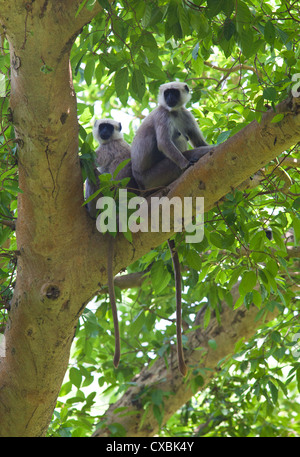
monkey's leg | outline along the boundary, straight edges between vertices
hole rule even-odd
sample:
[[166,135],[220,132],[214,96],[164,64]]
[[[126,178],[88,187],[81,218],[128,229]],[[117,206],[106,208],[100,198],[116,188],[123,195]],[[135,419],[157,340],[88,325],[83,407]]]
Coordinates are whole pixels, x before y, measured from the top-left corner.
[[179,167],[176,166],[174,162],[167,158],[166,158],[153,165],[148,169],[142,172],[134,172],[134,176],[139,185],[143,189],[149,189],[159,187],[163,187],[169,184],[178,178],[182,172]]
[[176,299],[176,324],[177,346],[177,353],[178,359],[179,369],[183,376],[186,376],[187,372],[187,368],[184,359],[182,341],[181,328],[182,324],[181,307],[181,278],[180,265],[177,251],[176,250],[174,241],[169,239],[168,243],[172,258],[173,264],[175,281]]
[[115,350],[113,362],[116,369],[117,368],[120,360],[120,335],[119,330],[117,309],[115,295],[114,285],[113,268],[114,246],[114,238],[109,234],[109,238],[107,254],[107,263],[108,285],[109,295],[112,312],[113,318],[115,338]]
[[[153,165],[147,170],[141,173],[134,173],[136,179],[141,188],[146,189],[154,188],[159,187],[163,187],[169,184],[177,179],[183,172],[176,164],[169,159],[166,158]],[[182,154],[190,161],[190,165],[197,161],[202,157],[208,153],[213,150],[214,146],[204,146],[185,151]]]
[[197,161],[211,151],[213,151],[214,145],[211,145],[207,146],[203,146],[199,147],[183,152],[183,154],[186,158],[192,162],[196,162]]

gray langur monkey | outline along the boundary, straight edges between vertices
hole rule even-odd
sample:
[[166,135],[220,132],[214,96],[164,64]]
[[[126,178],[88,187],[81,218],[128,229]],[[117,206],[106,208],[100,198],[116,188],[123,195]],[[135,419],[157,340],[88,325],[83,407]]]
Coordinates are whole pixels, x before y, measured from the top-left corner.
[[[93,128],[93,135],[95,140],[99,142],[99,146],[96,151],[95,165],[94,170],[96,177],[97,185],[88,179],[85,181],[85,189],[86,199],[98,190],[99,186],[98,179],[97,179],[100,174],[108,173],[113,174],[120,163],[127,159],[131,159],[131,151],[130,147],[123,138],[123,134],[121,133],[122,127],[121,123],[111,119],[101,119],[95,121]],[[131,163],[129,162],[121,169],[115,179],[122,179],[126,177],[130,177],[130,180],[126,187],[136,189],[137,185],[133,177],[132,172]],[[86,204],[86,205],[91,217],[96,218],[96,202],[99,197],[98,195],[97,197]]]
[[[158,100],[159,106],[152,111],[143,121],[136,133],[131,146],[132,168],[134,178],[141,189],[148,189],[167,185],[179,177],[182,172],[213,148],[207,144],[193,116],[185,107],[191,96],[187,84],[178,82],[170,82],[160,86]],[[187,150],[189,141],[195,149]]]
[[[121,131],[121,123],[110,119],[101,119],[95,121],[93,129],[93,136],[99,142],[99,146],[96,151],[95,169],[96,178],[98,182],[98,176],[104,173],[108,173],[113,174],[120,163],[127,159],[131,158],[130,146],[124,140]],[[107,260],[108,289],[113,318],[115,337],[115,342],[114,365],[117,368],[120,358],[120,339],[117,310],[114,287],[113,266],[114,250],[114,238],[109,236]],[[137,189],[137,184],[132,176],[131,163],[129,162],[117,174],[116,179],[130,178],[126,188]],[[98,190],[99,184],[97,185],[87,179],[85,185],[85,197],[87,199]],[[99,197],[99,195],[86,204],[91,217],[96,218],[97,211],[96,208],[96,201]]]
[[[152,111],[143,121],[136,133],[131,146],[132,169],[133,175],[140,189],[149,189],[168,185],[180,176],[182,172],[210,151],[214,147],[207,144],[193,116],[185,107],[191,96],[187,84],[179,82],[170,82],[160,86],[158,101],[159,106]],[[181,275],[178,254],[173,240],[168,240],[174,269],[176,296],[176,323],[177,349],[179,369],[184,376],[187,374],[187,368],[184,360],[181,330]],[[195,149],[187,150],[189,141]]]

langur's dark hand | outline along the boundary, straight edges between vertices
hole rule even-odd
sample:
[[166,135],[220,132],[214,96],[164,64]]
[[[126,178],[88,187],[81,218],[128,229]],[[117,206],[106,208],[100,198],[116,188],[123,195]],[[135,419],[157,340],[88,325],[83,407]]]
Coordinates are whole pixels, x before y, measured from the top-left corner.
[[189,161],[188,167],[189,167],[195,164],[199,159],[200,158],[191,158]]

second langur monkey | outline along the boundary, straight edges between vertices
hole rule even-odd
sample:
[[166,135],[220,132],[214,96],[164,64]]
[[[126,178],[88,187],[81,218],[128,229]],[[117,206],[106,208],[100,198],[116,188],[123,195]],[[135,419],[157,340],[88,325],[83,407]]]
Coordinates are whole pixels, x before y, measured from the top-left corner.
[[[123,134],[121,133],[122,127],[121,123],[111,119],[101,119],[95,121],[93,128],[93,135],[95,140],[99,142],[99,146],[96,151],[95,166],[94,171],[97,179],[100,174],[108,173],[113,174],[120,163],[127,159],[131,159],[131,152],[130,147],[123,138]],[[129,188],[137,189],[137,185],[133,177],[132,172],[131,163],[129,162],[121,169],[115,179],[121,179],[129,177],[130,180],[127,186]],[[98,190],[99,183],[95,184],[91,181],[88,178],[85,183],[85,189],[86,199]],[[100,197],[98,195],[86,205],[89,212],[92,217],[95,218],[97,213],[96,206],[96,200]]]
[[[182,172],[210,151],[214,147],[207,144],[193,116],[185,107],[191,96],[187,84],[178,82],[170,82],[160,86],[158,100],[159,106],[146,117],[137,131],[131,146],[132,168],[134,178],[141,189],[149,189],[168,185],[180,176]],[[179,260],[173,239],[168,241],[174,268],[176,295],[176,304],[177,348],[179,368],[184,377],[188,371],[184,360],[181,333],[181,277]],[[187,150],[189,141],[195,149]]]
[[[121,123],[110,119],[96,120],[93,129],[93,136],[99,142],[99,146],[96,151],[95,170],[96,178],[98,182],[98,176],[104,173],[108,173],[113,174],[120,163],[127,159],[131,159],[130,146],[124,140],[121,131]],[[108,250],[107,255],[107,264],[108,286],[109,295],[113,318],[115,337],[115,343],[114,366],[117,367],[120,359],[120,339],[117,310],[114,287],[113,264],[114,252],[114,238],[109,236]],[[130,178],[127,188],[137,189],[137,184],[132,176],[131,163],[129,162],[117,174],[116,179]],[[99,185],[93,183],[87,178],[85,185],[85,197],[87,199],[98,190]],[[96,218],[97,211],[96,208],[96,201],[99,197],[99,195],[86,204],[91,217]]]

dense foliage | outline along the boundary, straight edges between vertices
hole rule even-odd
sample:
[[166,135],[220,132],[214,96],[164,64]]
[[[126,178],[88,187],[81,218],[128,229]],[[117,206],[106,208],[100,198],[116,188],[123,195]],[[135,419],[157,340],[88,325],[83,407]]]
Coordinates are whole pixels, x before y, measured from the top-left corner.
[[[75,91],[78,97],[79,147],[83,176],[90,175],[94,144],[91,131],[94,117],[108,117],[120,110],[125,139],[130,142],[144,115],[154,106],[159,85],[170,80],[186,81],[193,90],[190,106],[209,143],[221,143],[254,120],[260,121],[262,113],[287,97],[300,75],[299,46],[299,5],[290,1],[228,0],[116,1],[98,0],[104,9],[82,32],[74,44],[71,55]],[[251,341],[239,340],[235,354],[220,362],[218,375],[205,390],[198,393],[206,373],[202,369],[192,381],[195,395],[161,430],[161,436],[299,436],[300,363],[297,350],[300,333],[296,288],[299,266],[295,247],[300,236],[298,172],[291,159],[297,156],[297,146],[260,171],[262,179],[256,187],[246,190],[235,189],[205,215],[205,237],[201,243],[185,244],[183,235],[177,234],[176,240],[183,269],[183,317],[187,329],[191,327],[196,314],[205,305],[204,325],[208,326],[212,313],[221,317],[221,303],[234,308],[256,306],[261,328]],[[145,279],[141,287],[117,292],[122,340],[122,356],[118,371],[113,368],[113,327],[108,296],[103,294],[88,305],[78,327],[68,371],[48,435],[88,436],[108,406],[123,394],[144,365],[168,353],[175,336],[175,303],[173,269],[168,249],[165,243],[128,267],[127,273],[145,271]],[[0,98],[0,163],[1,169],[0,220],[1,270],[0,329],[4,328],[15,279],[16,247],[13,226],[17,213],[17,150],[9,107],[9,63],[8,44],[4,39],[0,53],[0,70],[6,79],[6,96]],[[152,387],[138,398],[145,412],[151,407],[159,424],[163,422],[165,393]],[[233,303],[231,288],[240,280],[239,299]],[[123,436],[124,430],[115,423],[111,428],[112,435]],[[266,324],[267,313],[278,309],[278,318]],[[83,1],[81,8],[93,8],[95,1]],[[40,71],[52,71],[42,65]],[[173,394],[171,385],[167,395]]]

